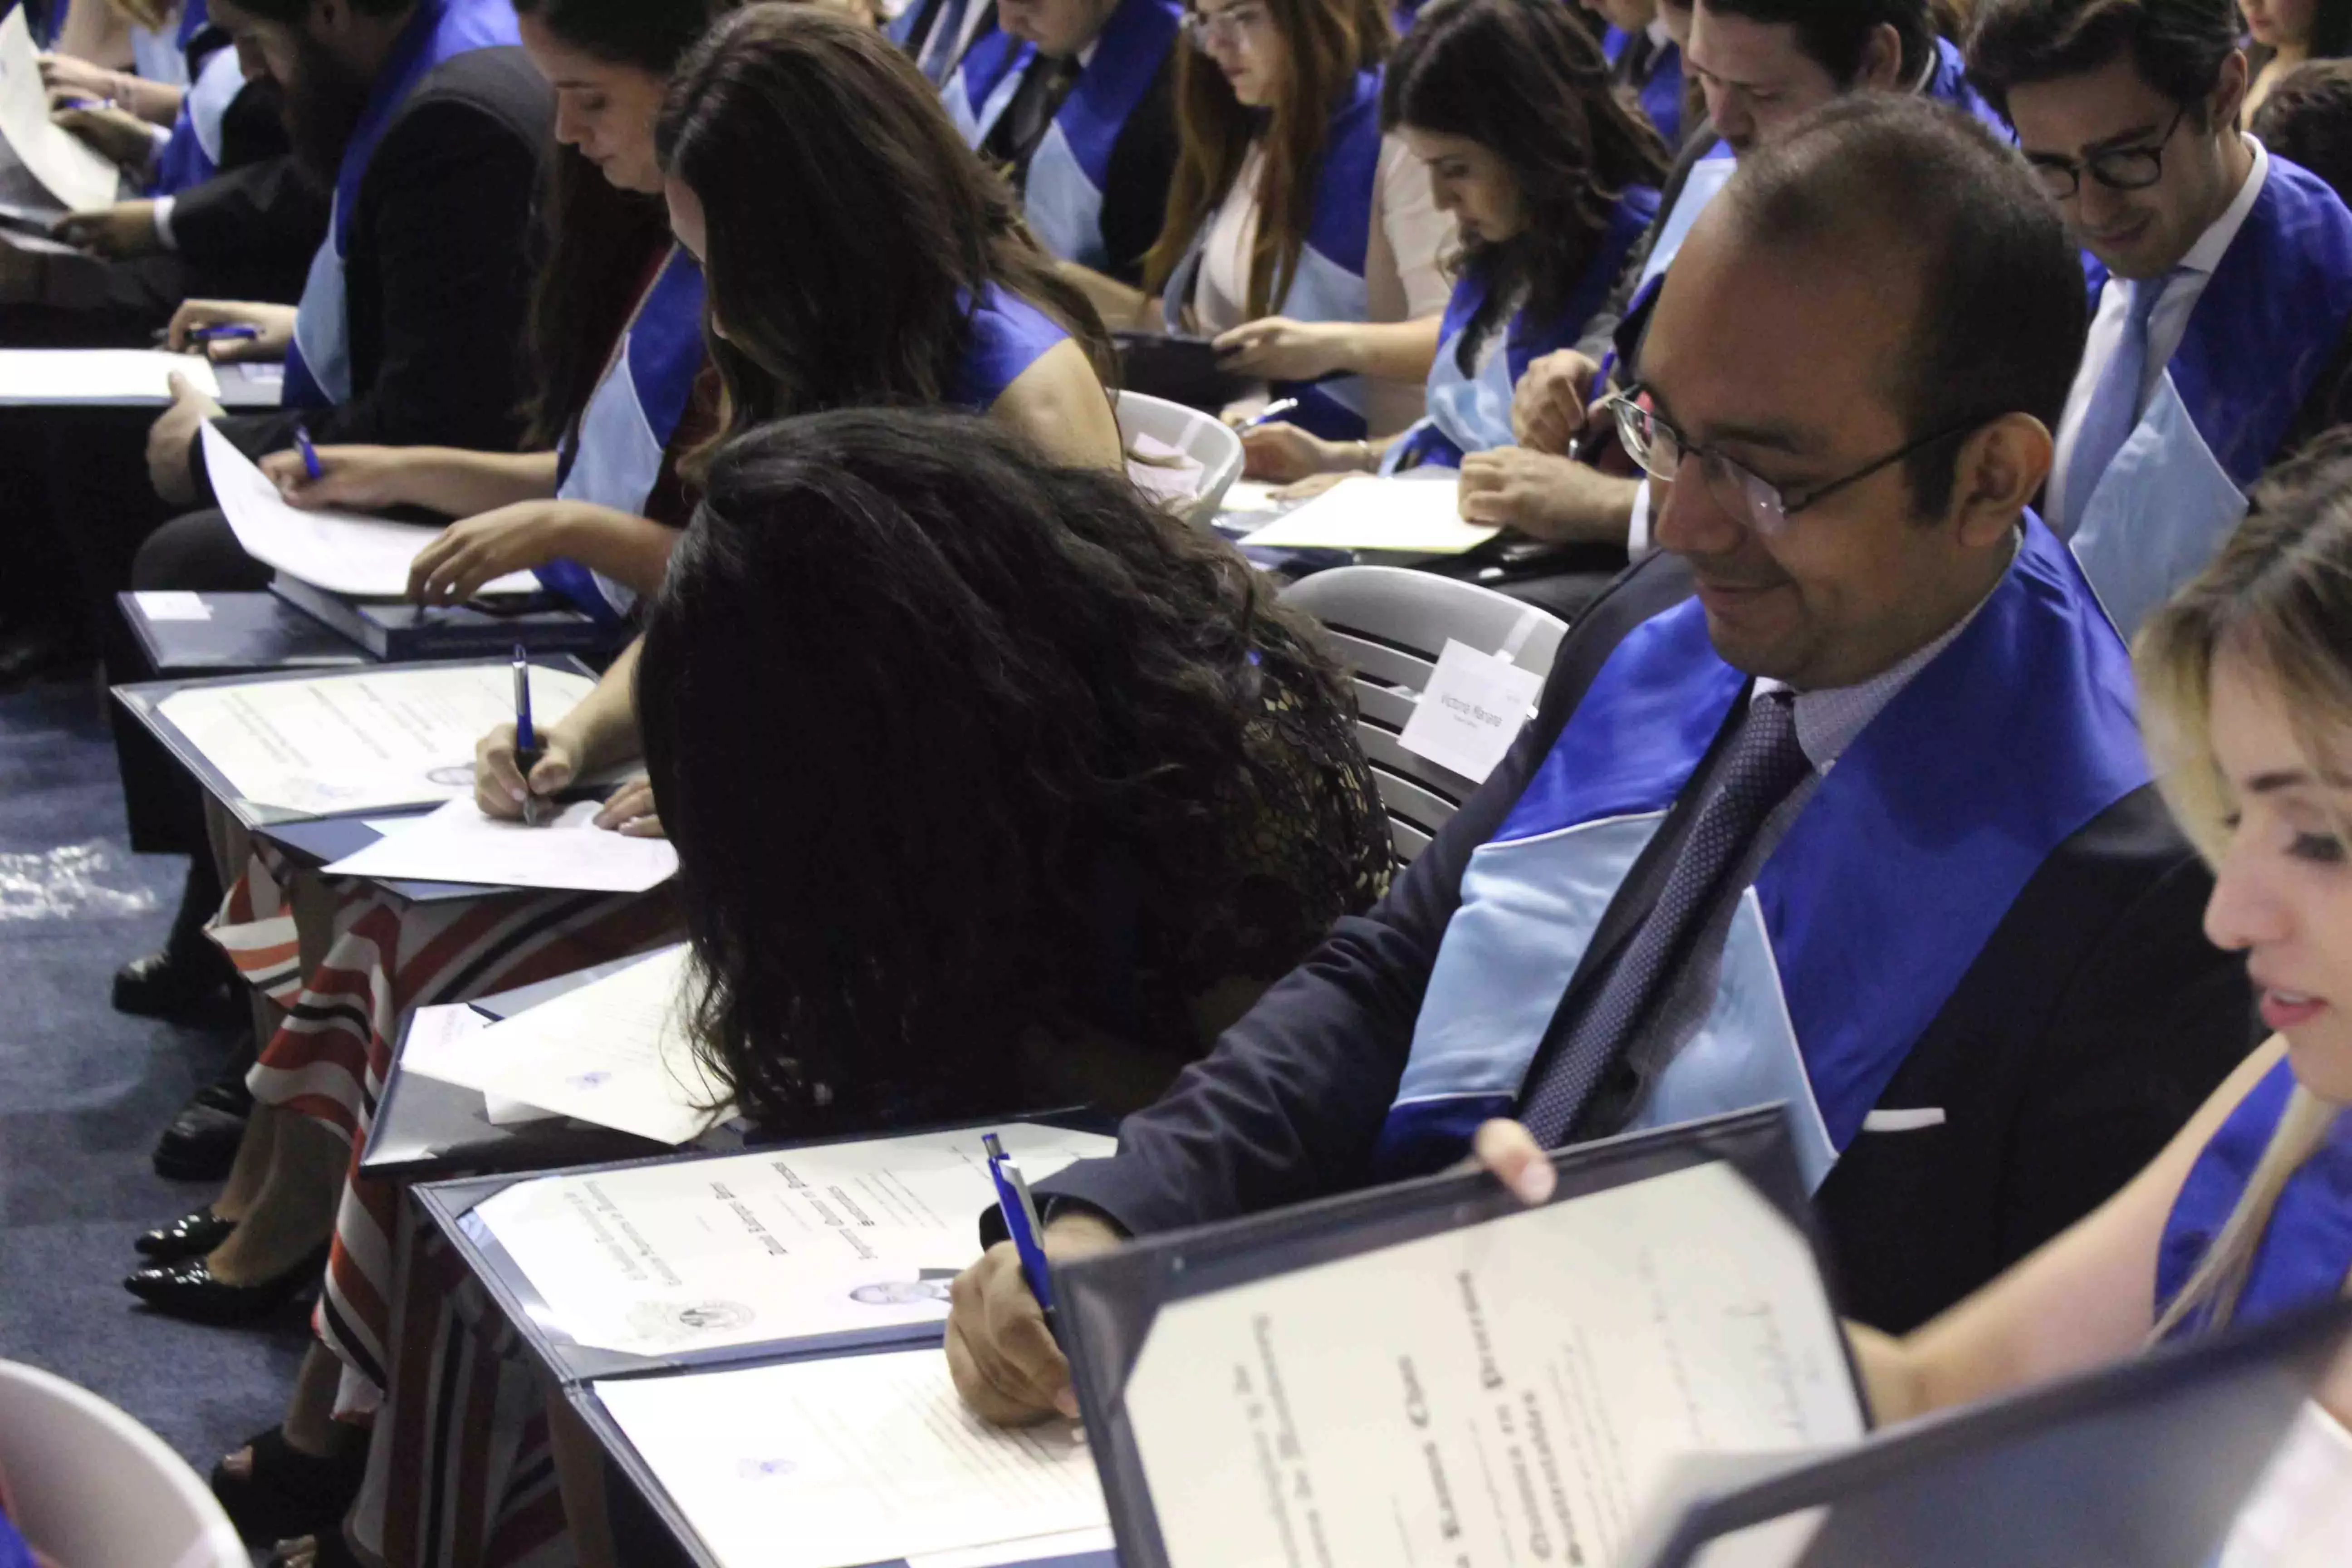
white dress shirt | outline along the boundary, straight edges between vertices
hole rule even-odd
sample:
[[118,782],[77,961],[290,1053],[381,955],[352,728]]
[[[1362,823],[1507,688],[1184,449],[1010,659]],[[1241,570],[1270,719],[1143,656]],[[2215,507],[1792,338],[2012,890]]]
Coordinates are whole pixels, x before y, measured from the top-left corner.
[[[2254,163],[2233,201],[2183,257],[2150,315],[2147,373],[2135,407],[2142,413],[2185,336],[2189,321],[2220,263],[2238,236],[2268,176],[2271,158],[2260,142],[2248,136]],[[2047,491],[2047,511],[2053,527],[2071,537],[2079,510],[2091,498],[2066,493],[2076,438],[2105,370],[2116,353],[2125,329],[2132,290],[2111,284],[2104,289],[2056,437],[2053,467]]]

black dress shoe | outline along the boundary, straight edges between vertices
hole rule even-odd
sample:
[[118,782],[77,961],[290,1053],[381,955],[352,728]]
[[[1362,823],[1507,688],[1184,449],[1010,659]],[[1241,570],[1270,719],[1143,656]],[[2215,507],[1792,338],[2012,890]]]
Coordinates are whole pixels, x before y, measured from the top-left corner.
[[134,1242],[135,1249],[144,1256],[164,1262],[205,1256],[220,1245],[236,1227],[237,1221],[218,1217],[208,1207],[196,1210],[170,1224],[140,1236]]
[[221,1010],[225,993],[236,972],[226,957],[206,944],[175,952],[171,948],[134,959],[119,969],[112,979],[110,1004],[116,1010],[138,1016],[176,1020],[203,1017]]
[[201,1093],[187,1104],[159,1140],[151,1159],[157,1174],[176,1181],[218,1181],[227,1177],[246,1128],[246,1116],[226,1111],[205,1100]]
[[211,1275],[206,1258],[200,1257],[137,1270],[124,1279],[125,1289],[161,1312],[199,1322],[225,1325],[248,1322],[269,1316],[307,1289],[319,1285],[328,1251],[323,1245],[286,1273],[250,1286],[225,1284]]
[[232,1476],[224,1465],[215,1465],[210,1479],[212,1490],[245,1541],[264,1545],[311,1534],[341,1540],[341,1522],[361,1489],[368,1447],[364,1441],[348,1442],[341,1453],[331,1457],[311,1456],[295,1448],[284,1439],[282,1427],[273,1427],[247,1440],[252,1456],[250,1468],[244,1477]]

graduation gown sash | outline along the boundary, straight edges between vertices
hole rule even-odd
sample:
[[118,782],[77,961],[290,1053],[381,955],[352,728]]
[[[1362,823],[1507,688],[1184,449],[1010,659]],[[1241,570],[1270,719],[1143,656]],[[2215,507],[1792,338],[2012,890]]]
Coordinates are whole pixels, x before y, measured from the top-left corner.
[[[705,361],[701,321],[705,288],[701,268],[683,247],[674,247],[642,296],[584,411],[559,450],[558,496],[640,515],[663,472],[665,460]],[[602,621],[616,622],[635,604],[635,592],[576,562],[561,558],[535,570],[541,584]]]
[[395,114],[420,80],[437,65],[474,49],[520,44],[512,0],[419,0],[416,11],[377,74],[366,105],[351,135],[339,165],[328,234],[315,254],[299,305],[293,343],[288,356],[282,402],[289,407],[320,407],[348,401],[352,395],[344,278],[346,251],[359,190],[375,149]]
[[[1271,312],[1307,321],[1364,321],[1369,314],[1366,267],[1381,140],[1379,120],[1380,74],[1360,72],[1349,98],[1333,118],[1317,178],[1317,201],[1307,237],[1289,287]],[[1366,437],[1366,388],[1360,377],[1340,377],[1307,384],[1275,383],[1274,396],[1296,398],[1300,405],[1286,421],[1328,439],[1353,440]],[[1164,323],[1170,332],[1182,331],[1182,310],[1192,300],[1212,219],[1192,239],[1190,248],[1171,275],[1163,294]]]
[[[2030,515],[2013,565],[1967,628],[1895,697],[1829,771],[1738,902],[1705,1021],[1670,1062],[1655,1065],[1633,1126],[1650,1126],[1772,1100],[1788,1101],[1805,1176],[1818,1185],[2049,853],[2150,775],[2137,734],[2128,658],[2064,546]],[[1700,605],[1690,600],[1641,625],[1612,653],[1498,833],[1473,854],[1420,1011],[1409,1060],[1376,1157],[1390,1175],[1434,1170],[1460,1155],[1479,1121],[1512,1112],[1532,1059],[1596,930],[1650,840],[1753,684],[1714,653]]]
[[219,171],[226,116],[246,85],[243,71],[233,47],[224,46],[210,53],[198,69],[194,83],[184,97],[170,134],[157,151],[147,193],[154,196],[175,195],[213,177]]
[[[2216,268],[2137,427],[2087,498],[2065,497],[2072,542],[2100,599],[2126,636],[2210,560],[2247,512],[2249,489],[2277,455],[2324,371],[2338,359],[2352,317],[2352,213],[2316,176],[2273,154],[2267,177],[2237,237]],[[2107,280],[2105,268],[2089,265],[2094,307]]]

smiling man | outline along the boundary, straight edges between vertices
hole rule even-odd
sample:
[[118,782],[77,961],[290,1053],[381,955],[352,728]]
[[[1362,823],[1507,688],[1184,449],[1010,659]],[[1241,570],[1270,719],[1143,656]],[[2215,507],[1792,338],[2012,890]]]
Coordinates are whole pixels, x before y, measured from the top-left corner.
[[1969,45],[1970,73],[2009,117],[2044,190],[2090,257],[2097,307],[2084,358],[2060,425],[2047,509],[2053,525],[2071,541],[2102,601],[2126,635],[2210,559],[2247,511],[2247,490],[2266,466],[2344,417],[2352,359],[2352,213],[2319,178],[2272,154],[2236,128],[2248,81],[2232,0],[1985,0]]
[[[1368,917],[1346,920],[1157,1104],[1125,1121],[1118,1154],[1055,1177],[1047,1247],[1069,1252],[1436,1170],[1462,1157],[1483,1121],[1517,1116],[1549,1147],[1780,1100],[1857,1317],[1877,1325],[1914,1325],[2099,1203],[2155,1153],[2252,1044],[2244,979],[2199,932],[2204,877],[2156,797],[2136,733],[2126,656],[2063,545],[2029,514],[2085,327],[2079,268],[2058,224],[2016,159],[1977,122],[1907,100],[1870,96],[1829,108],[1753,157],[1696,229],[1664,289],[1622,422],[1661,487],[1660,554],[1621,580],[1562,646],[1539,714],[1500,768]],[[1049,1408],[1066,1385],[1003,1246],[959,1281],[948,1349],[961,1388],[984,1415],[1010,1420]]]

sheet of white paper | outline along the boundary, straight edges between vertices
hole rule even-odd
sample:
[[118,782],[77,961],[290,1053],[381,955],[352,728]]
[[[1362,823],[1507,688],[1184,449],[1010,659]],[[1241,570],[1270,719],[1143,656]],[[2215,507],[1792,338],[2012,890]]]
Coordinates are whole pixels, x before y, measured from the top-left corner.
[[[979,1132],[961,1131],[539,1178],[513,1184],[475,1209],[546,1302],[545,1317],[582,1344],[640,1353],[693,1351],[945,1320],[950,1281],[972,1258],[979,1217],[997,1203]],[[1077,1160],[1115,1152],[1114,1139],[1017,1122],[995,1130],[1034,1183]]]
[[929,1349],[646,1379],[598,1381],[591,1387],[714,1556],[728,1568],[845,1568],[1103,1526],[1107,1518],[1091,1455],[1068,1422],[1013,1430],[989,1426],[969,1413],[954,1392],[941,1352]]
[[408,821],[365,847],[324,868],[326,874],[394,880],[448,881],[523,888],[628,893],[644,892],[676,875],[678,858],[667,839],[633,837],[594,826],[599,802],[577,802],[562,808],[552,822],[537,827],[486,816],[471,798],[452,801],[433,813]]
[[[502,663],[380,668],[289,681],[262,681],[176,691],[158,709],[248,801],[320,815],[428,804],[472,796],[474,745],[482,734],[513,717],[511,666]],[[543,724],[558,721],[593,687],[589,677],[536,667],[531,673],[534,710]]]
[[[201,429],[206,469],[216,500],[238,542],[249,554],[284,573],[330,591],[356,597],[399,598],[407,594],[410,565],[417,552],[440,531],[436,527],[397,522],[338,510],[301,510],[287,503],[266,474],[209,423]],[[484,594],[530,593],[538,587],[536,576],[525,571],[496,578],[478,591]]]
[[1483,783],[1507,753],[1540,696],[1543,683],[1541,676],[1449,637],[1435,668],[1398,742],[1404,748],[1475,782]]
[[1155,500],[1188,502],[1199,494],[1206,469],[1201,462],[1170,444],[1147,434],[1139,434],[1129,444],[1132,454],[1126,464],[1131,482]]
[[1370,1568],[1436,1563],[1576,1562],[1606,1568],[1624,1547],[1650,1494],[1686,1452],[1782,1450],[1858,1440],[1864,1426],[1839,1329],[1805,1238],[1728,1165],[1712,1163],[1174,1303],[1154,1321],[1124,1394],[1173,1568],[1276,1568],[1306,1559]]
[[0,349],[0,403],[89,403],[142,401],[170,403],[169,376],[176,372],[205,395],[218,395],[218,382],[212,366],[201,357],[148,350],[46,350]]
[[[463,1061],[475,1037],[491,1026],[494,1021],[467,1005],[417,1007],[413,1015],[396,1069],[403,1074],[413,1073],[462,1088]],[[495,1125],[504,1126],[550,1119],[553,1113],[501,1097],[486,1097],[486,1116]]]
[[1236,479],[1228,488],[1221,502],[1221,513],[1245,512],[1269,512],[1285,504],[1275,500],[1274,491],[1280,487],[1263,481]]
[[16,6],[0,24],[0,132],[23,165],[62,204],[76,210],[109,205],[115,201],[121,184],[120,170],[110,162],[51,121],[47,93],[39,75],[37,51],[21,6]]
[[732,1112],[705,1110],[724,1099],[723,1089],[707,1078],[695,1057],[679,1002],[691,955],[682,944],[507,1019],[480,1035],[453,1081],[673,1145],[685,1143]]
[[141,611],[151,622],[177,621],[208,622],[213,618],[211,607],[198,593],[183,591],[140,591],[134,596]]
[[1271,547],[1368,550],[1423,554],[1458,554],[1493,539],[1500,530],[1464,522],[1459,515],[1456,484],[1444,479],[1386,479],[1362,476],[1349,478],[1252,535],[1248,543]]

